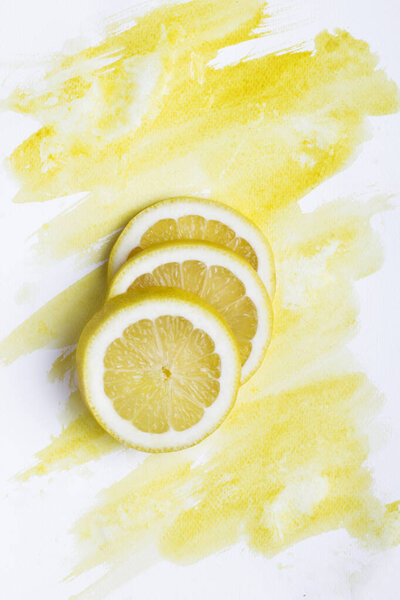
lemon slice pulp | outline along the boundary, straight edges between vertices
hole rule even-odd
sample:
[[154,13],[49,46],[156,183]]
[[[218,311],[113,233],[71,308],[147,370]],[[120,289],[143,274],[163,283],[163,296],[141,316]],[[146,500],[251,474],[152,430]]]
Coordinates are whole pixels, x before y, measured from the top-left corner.
[[80,339],[77,352],[79,385],[84,399],[100,424],[117,439],[139,449],[154,452],[180,449],[195,444],[215,430],[228,413],[236,397],[240,375],[240,363],[239,352],[233,335],[217,312],[193,295],[177,290],[154,290],[146,293],[126,294],[110,300],[85,328]]
[[275,290],[275,271],[273,255],[269,243],[258,227],[234,209],[214,201],[192,198],[172,198],[154,204],[137,214],[128,224],[117,239],[110,256],[108,274],[110,280],[126,260],[143,250],[160,243],[183,240],[207,241],[224,247],[233,251],[246,260],[259,274],[271,298],[273,298]]
[[231,328],[239,347],[242,367],[242,382],[246,381],[259,366],[269,344],[272,328],[272,310],[270,300],[261,280],[249,264],[234,252],[209,243],[175,242],[152,247],[137,254],[124,264],[111,282],[108,294],[109,299],[125,292],[161,287],[184,289],[195,294],[213,306],[223,317]]

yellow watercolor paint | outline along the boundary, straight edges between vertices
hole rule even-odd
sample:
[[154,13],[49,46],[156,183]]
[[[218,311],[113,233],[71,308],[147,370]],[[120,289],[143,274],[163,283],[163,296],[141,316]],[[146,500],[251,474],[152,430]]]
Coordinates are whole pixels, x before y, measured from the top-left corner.
[[39,476],[51,473],[50,472],[82,464],[119,448],[118,443],[100,427],[89,412],[86,411],[71,422],[55,440],[47,447],[37,453],[38,464],[18,475],[17,479],[24,481],[28,480],[33,476]]
[[102,304],[106,290],[106,270],[105,265],[97,268],[61,293],[42,307],[16,329],[0,343],[0,359],[6,363],[11,363],[19,357],[42,347],[61,348],[72,345],[77,343],[81,331],[85,324]]
[[[387,207],[380,197],[361,204],[350,200],[330,203],[307,215],[296,204],[306,193],[348,165],[365,137],[366,117],[393,113],[399,109],[398,91],[378,65],[367,44],[342,31],[320,33],[315,40],[315,50],[270,54],[218,68],[209,65],[220,49],[270,34],[253,32],[267,15],[263,0],[196,0],[153,10],[133,23],[115,24],[97,45],[72,55],[55,57],[44,79],[15,90],[8,102],[9,108],[37,118],[39,130],[17,147],[8,161],[21,183],[16,202],[47,201],[79,191],[87,195],[68,212],[58,215],[38,231],[36,250],[47,261],[74,255],[95,263],[106,259],[114,235],[138,210],[159,199],[176,195],[208,195],[239,210],[262,228],[272,244],[277,267],[277,292],[274,301],[275,329],[270,349],[260,370],[241,390],[233,412],[215,434],[195,448],[174,455],[149,457],[125,479],[103,493],[97,506],[76,525],[76,533],[89,549],[74,573],[103,562],[113,567],[150,541],[164,557],[183,563],[192,562],[243,539],[255,550],[270,555],[308,536],[343,527],[359,539],[388,545],[400,542],[398,505],[383,506],[372,494],[370,476],[363,465],[368,455],[368,438],[363,425],[377,409],[377,392],[354,365],[345,345],[357,328],[354,282],[379,268],[382,258],[379,242],[369,225],[371,216]],[[103,266],[56,297],[26,321],[0,345],[0,355],[7,363],[46,345],[62,349],[75,344],[82,326],[100,304],[105,284],[105,270]],[[23,477],[81,464],[114,449],[86,413],[70,423],[50,445],[38,454],[38,464]],[[73,358],[62,357],[54,367],[52,377],[63,377],[71,371]]]

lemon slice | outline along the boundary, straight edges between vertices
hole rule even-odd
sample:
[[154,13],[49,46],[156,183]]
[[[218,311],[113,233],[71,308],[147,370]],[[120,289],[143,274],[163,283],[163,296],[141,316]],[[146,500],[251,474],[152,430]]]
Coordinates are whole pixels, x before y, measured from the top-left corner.
[[231,332],[217,312],[193,295],[177,290],[154,290],[149,292],[117,297],[110,301],[86,326],[79,341],[77,352],[79,386],[85,400],[98,422],[118,440],[138,449],[151,452],[176,450],[193,445],[214,431],[230,410],[236,397],[240,375],[240,362],[238,348]]
[[218,244],[232,250],[247,260],[260,276],[271,298],[273,298],[275,291],[275,269],[272,251],[264,235],[253,223],[236,211],[222,204],[209,200],[190,198],[173,198],[156,203],[143,210],[132,219],[121,233],[112,250],[109,261],[108,275],[110,280],[127,259],[144,249],[160,243],[179,240],[189,240],[206,241]]
[[261,363],[270,340],[272,327],[272,310],[270,301],[262,281],[248,262],[233,252],[219,246],[203,242],[175,242],[155,246],[144,250],[127,261],[118,272],[112,281],[108,292],[108,299],[131,290],[162,287],[183,289],[197,295],[210,304],[223,316],[232,330],[239,346],[242,368],[242,383],[252,375]]

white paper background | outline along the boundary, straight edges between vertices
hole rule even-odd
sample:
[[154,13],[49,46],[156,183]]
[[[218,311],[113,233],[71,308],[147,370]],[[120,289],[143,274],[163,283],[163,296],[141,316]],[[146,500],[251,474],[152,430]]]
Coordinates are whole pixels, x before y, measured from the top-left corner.
[[[46,373],[57,353],[43,349],[1,370],[0,439],[1,494],[0,499],[0,597],[9,600],[63,600],[78,592],[100,572],[91,573],[74,582],[61,582],[73,564],[73,540],[69,530],[74,521],[93,505],[97,492],[127,474],[138,460],[136,453],[115,454],[71,471],[52,475],[21,485],[10,480],[15,473],[32,464],[34,453],[49,443],[51,436],[62,430],[59,416],[67,391],[62,384],[48,384]],[[238,600],[397,600],[400,596],[400,548],[377,553],[363,548],[343,531],[335,531],[302,542],[271,560],[250,553],[242,544],[186,568],[162,562],[142,573],[108,596],[109,600],[206,599],[228,598]],[[400,327],[400,212],[398,208],[374,218],[373,225],[384,237],[386,260],[381,271],[357,283],[360,300],[360,333],[351,345],[364,369],[387,398],[383,408],[371,429],[373,449],[369,461],[376,483],[376,493],[384,502],[400,499],[400,406],[399,401]],[[13,205],[11,201],[17,189],[16,183],[0,168],[0,260],[1,304],[0,337],[4,336],[35,309],[81,275],[71,261],[65,261],[61,266],[37,269],[30,258],[28,236],[43,222],[76,200],[76,196],[57,200],[47,204]],[[62,49],[65,40],[84,35],[92,43],[99,34],[102,18],[133,6],[134,0],[70,0],[66,3],[47,0],[0,0],[0,94],[4,97],[12,82],[26,71],[21,66],[35,70],[39,58]],[[400,54],[398,38],[400,7],[397,0],[320,0],[317,6],[305,0],[296,9],[298,15],[305,14],[314,19],[298,32],[289,34],[290,43],[312,37],[322,29],[340,27],[369,42],[390,77],[400,84]],[[367,197],[379,192],[397,195],[400,190],[400,115],[370,119],[372,138],[362,146],[355,161],[344,171],[318,187],[301,202],[307,212],[322,203],[340,197]],[[32,119],[4,111],[0,116],[0,160],[4,158],[39,125]],[[11,61],[17,68],[6,81],[4,77]],[[279,47],[288,40],[279,36],[271,42]],[[99,28],[89,25],[95,19]]]

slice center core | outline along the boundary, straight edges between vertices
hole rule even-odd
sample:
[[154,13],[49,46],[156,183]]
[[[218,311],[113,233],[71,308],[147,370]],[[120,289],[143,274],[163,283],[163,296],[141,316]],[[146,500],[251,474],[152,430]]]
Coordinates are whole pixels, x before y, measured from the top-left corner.
[[164,380],[168,380],[171,376],[172,374],[170,370],[164,366],[162,366],[162,369],[161,369]]

